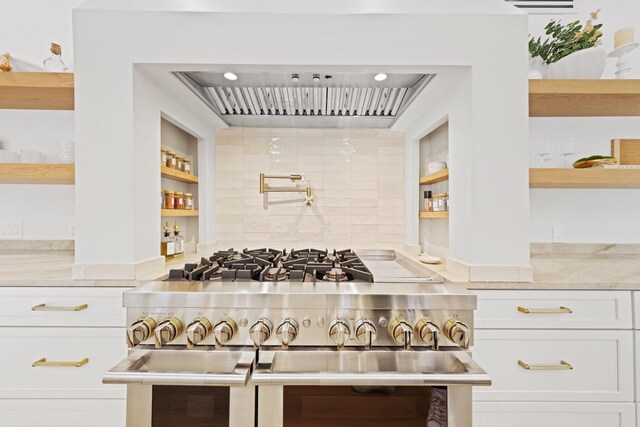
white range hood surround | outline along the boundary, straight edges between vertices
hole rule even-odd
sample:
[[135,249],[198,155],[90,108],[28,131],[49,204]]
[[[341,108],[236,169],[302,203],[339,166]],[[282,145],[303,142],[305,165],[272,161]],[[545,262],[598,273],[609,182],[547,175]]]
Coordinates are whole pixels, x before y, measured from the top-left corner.
[[529,270],[527,156],[527,16],[502,0],[441,2],[433,0],[377,1],[366,0],[309,2],[292,1],[114,0],[90,0],[73,12],[76,82],[76,237],[76,277],[131,278],[159,267],[163,260],[158,256],[160,222],[158,207],[159,122],[162,115],[198,136],[201,152],[199,161],[201,202],[200,207],[200,243],[213,243],[215,236],[215,132],[228,126],[171,73],[176,72],[218,72],[230,66],[310,71],[322,66],[371,73],[436,75],[395,121],[391,129],[406,132],[405,244],[417,244],[418,178],[417,161],[419,139],[444,120],[450,120],[450,257],[471,275],[485,279],[526,279]]

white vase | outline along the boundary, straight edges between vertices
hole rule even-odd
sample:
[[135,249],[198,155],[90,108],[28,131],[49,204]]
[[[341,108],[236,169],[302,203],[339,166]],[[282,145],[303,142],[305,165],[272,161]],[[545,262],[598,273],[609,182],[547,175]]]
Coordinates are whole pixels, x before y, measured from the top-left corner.
[[605,69],[607,53],[602,47],[593,47],[575,52],[548,66],[545,71],[544,76],[545,79],[600,79]]

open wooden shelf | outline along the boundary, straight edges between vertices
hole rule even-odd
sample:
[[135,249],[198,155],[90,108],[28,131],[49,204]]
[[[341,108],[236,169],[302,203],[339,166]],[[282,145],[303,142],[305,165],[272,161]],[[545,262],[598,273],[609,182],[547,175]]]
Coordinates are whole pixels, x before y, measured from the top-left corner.
[[445,219],[449,217],[449,212],[447,211],[429,212],[425,211],[421,211],[419,214],[420,219]]
[[17,72],[0,73],[0,109],[24,109],[47,110],[74,110],[74,73]]
[[193,210],[171,209],[161,209],[161,217],[196,217],[200,214],[198,210]]
[[551,169],[539,168],[529,170],[529,178],[530,188],[594,188],[619,189],[640,188],[640,169],[610,169],[596,168],[574,169]]
[[198,177],[192,174],[183,172],[165,166],[161,166],[161,176],[167,178],[187,183],[198,184]]
[[449,179],[449,172],[448,168],[430,175],[425,176],[421,176],[419,181],[420,185],[429,185],[445,181]]
[[529,80],[529,117],[568,117],[591,116],[640,116],[640,80]]
[[0,184],[75,184],[75,168],[73,164],[0,164]]

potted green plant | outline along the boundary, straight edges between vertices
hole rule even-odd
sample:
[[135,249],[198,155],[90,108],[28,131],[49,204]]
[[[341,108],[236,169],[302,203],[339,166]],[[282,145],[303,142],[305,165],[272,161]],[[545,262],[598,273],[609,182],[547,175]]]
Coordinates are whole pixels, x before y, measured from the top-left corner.
[[529,41],[529,52],[534,62],[542,62],[541,73],[545,78],[554,79],[598,79],[602,76],[606,63],[606,51],[599,46],[602,35],[601,24],[593,24],[598,18],[599,11],[591,12],[590,17],[584,25],[579,20],[564,25],[559,20],[551,20],[545,28],[545,34],[550,37],[543,41],[541,36],[537,38],[532,37]]

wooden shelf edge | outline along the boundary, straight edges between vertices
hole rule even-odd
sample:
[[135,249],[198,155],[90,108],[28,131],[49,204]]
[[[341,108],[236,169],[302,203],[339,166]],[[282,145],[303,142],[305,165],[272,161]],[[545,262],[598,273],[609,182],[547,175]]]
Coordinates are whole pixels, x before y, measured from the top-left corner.
[[529,184],[530,188],[550,188],[599,189],[629,189],[640,188],[640,169],[610,169],[596,168],[574,169],[555,169],[533,168],[529,170]]
[[73,185],[75,182],[75,164],[0,164],[0,184],[43,184],[66,185]]
[[161,176],[169,179],[173,179],[179,181],[187,183],[198,184],[198,177],[192,174],[183,172],[163,166],[161,166]]
[[449,180],[449,169],[445,169],[430,175],[425,176],[421,176],[419,181],[420,185],[429,185]]
[[420,219],[445,219],[449,217],[449,213],[448,211],[436,212],[431,212],[421,211],[419,214]]
[[46,110],[74,110],[74,73],[18,72],[0,73],[0,89],[2,93],[0,100],[0,109],[23,109]]
[[200,214],[198,210],[192,210],[170,209],[161,209],[161,217],[196,217]]

